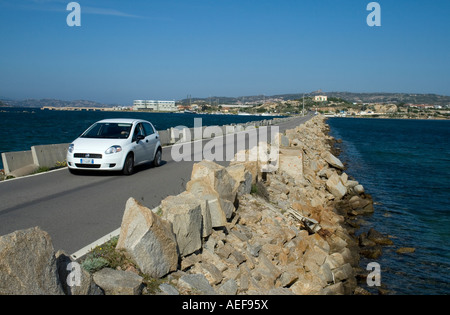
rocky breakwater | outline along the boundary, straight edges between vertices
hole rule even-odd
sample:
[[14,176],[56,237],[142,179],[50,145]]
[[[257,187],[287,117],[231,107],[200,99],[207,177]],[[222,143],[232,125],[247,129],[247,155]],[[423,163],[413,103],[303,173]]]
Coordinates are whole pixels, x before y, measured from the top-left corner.
[[[18,232],[0,238],[0,293],[99,294],[139,294],[143,293],[172,294],[353,294],[357,288],[355,273],[359,260],[359,239],[354,236],[356,216],[373,211],[371,199],[364,192],[364,188],[345,174],[343,165],[332,153],[332,138],[328,136],[327,126],[319,115],[301,126],[277,136],[274,144],[259,143],[259,159],[242,159],[242,157],[256,156],[251,152],[239,152],[227,168],[210,161],[203,161],[194,165],[191,177],[183,193],[162,200],[160,206],[151,211],[132,198],[127,202],[115,251],[127,257],[128,268],[106,268],[91,274],[82,269],[75,286],[70,282],[73,272],[71,259],[62,253],[55,254],[47,234],[37,229]],[[148,288],[149,278],[162,280],[156,291]],[[279,147],[277,162],[268,160],[269,152]],[[40,255],[32,260],[32,255]]]
[[[327,135],[327,127],[322,117],[316,117],[303,125],[279,135],[280,155],[275,168],[268,172],[267,159],[250,160],[237,157],[250,156],[252,152],[239,152],[227,168],[210,161],[203,161],[194,165],[191,178],[182,194],[166,198],[153,212],[132,199],[128,201],[122,225],[118,247],[130,255],[142,272],[167,280],[159,289],[169,294],[353,294],[357,286],[355,269],[359,261],[359,240],[353,236],[355,226],[348,224],[355,216],[373,211],[372,202],[361,185],[348,177],[341,162],[331,152],[333,139]],[[260,144],[269,152],[272,148],[266,144]]]

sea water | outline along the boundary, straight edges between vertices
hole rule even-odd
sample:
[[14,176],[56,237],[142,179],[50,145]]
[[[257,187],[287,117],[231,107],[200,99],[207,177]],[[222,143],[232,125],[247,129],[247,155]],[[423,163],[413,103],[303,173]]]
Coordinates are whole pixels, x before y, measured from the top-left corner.
[[[377,261],[381,267],[382,285],[393,294],[450,294],[450,121],[332,118],[328,120],[331,130],[331,135],[338,139],[342,139],[340,159],[349,166],[346,172],[360,182],[375,201],[375,214],[364,218],[366,223],[361,230],[372,227],[381,232],[391,236],[395,246],[383,247],[383,254]],[[414,247],[416,251],[410,254],[397,254],[396,250],[402,247]],[[364,268],[370,261],[363,259],[360,266]]]

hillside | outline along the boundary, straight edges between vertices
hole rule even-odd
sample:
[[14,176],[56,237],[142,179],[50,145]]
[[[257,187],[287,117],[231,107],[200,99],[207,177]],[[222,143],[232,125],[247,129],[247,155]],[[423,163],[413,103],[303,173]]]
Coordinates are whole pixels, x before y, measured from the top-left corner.
[[30,107],[40,108],[44,106],[65,107],[108,107],[112,106],[92,101],[84,100],[66,101],[62,100],[50,99],[29,99],[25,100],[1,100],[4,106],[21,107]]
[[[364,93],[342,92],[329,92],[315,91],[317,92],[305,93],[305,97],[317,95],[325,95],[329,97],[338,98],[353,103],[395,103],[399,104],[403,103],[420,104],[429,104],[446,106],[450,104],[450,96],[439,95],[435,94],[421,94],[399,93]],[[261,104],[264,102],[270,102],[296,100],[302,99],[303,94],[284,94],[268,96],[262,95],[234,97],[220,97],[216,96],[205,98],[200,98],[184,99],[179,102],[186,105],[190,103],[188,102],[194,103],[221,104]]]
[[[265,95],[243,96],[237,97],[215,96],[203,98],[186,98],[177,102],[181,104],[186,105],[197,103],[201,103],[214,105],[229,104],[239,104],[260,105],[264,103],[294,100],[300,100],[303,96],[308,97],[315,95],[325,95],[329,97],[343,100],[352,103],[366,103],[423,104],[429,104],[445,106],[450,104],[450,96],[431,94],[386,93],[364,93],[342,92],[328,92],[317,91],[309,93],[285,94],[275,95],[269,96]],[[99,103],[94,101],[82,100],[69,101],[52,99],[39,99],[13,100],[5,98],[0,98],[0,106],[25,107],[34,107],[39,108],[44,106],[65,107],[110,107],[115,105]]]

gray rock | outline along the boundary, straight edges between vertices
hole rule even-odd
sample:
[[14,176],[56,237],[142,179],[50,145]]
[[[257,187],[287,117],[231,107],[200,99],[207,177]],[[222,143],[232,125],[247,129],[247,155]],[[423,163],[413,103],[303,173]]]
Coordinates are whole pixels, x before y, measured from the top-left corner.
[[156,215],[149,209],[141,205],[134,199],[131,198],[127,201],[126,208],[122,222],[119,240],[116,248],[124,250],[130,255],[139,267],[141,271],[155,278],[160,278],[172,271],[176,271],[178,264],[178,259],[177,244],[170,224]]
[[0,295],[62,295],[64,294],[58,273],[55,252],[49,234],[36,227],[26,230],[22,230],[0,237]]
[[179,295],[179,293],[177,289],[171,285],[167,284],[164,283],[159,286],[159,288],[164,294],[169,295]]
[[161,207],[163,211],[163,218],[172,223],[180,255],[183,257],[193,253],[201,248],[202,244],[202,229],[203,219],[200,201],[192,194],[186,192],[175,196],[169,196],[161,202]]
[[236,295],[238,290],[238,286],[235,280],[234,279],[230,279],[224,283],[219,287],[218,292],[221,295]]
[[180,278],[178,282],[178,287],[182,288],[189,291],[189,293],[193,294],[210,295],[216,295],[216,293],[206,278],[203,274],[188,274],[190,275],[185,275]]
[[141,294],[142,290],[142,284],[143,278],[136,274],[132,272],[113,270],[115,269],[106,268],[94,273],[93,278],[96,284],[103,289],[106,295],[137,295]]
[[262,245],[258,243],[250,244],[248,242],[247,247],[247,249],[250,254],[255,257],[258,257],[259,255],[260,250],[262,249]]
[[59,276],[65,295],[103,295],[103,291],[97,286],[93,280],[93,276],[85,270],[78,264],[72,260],[70,256],[66,255],[63,251],[58,251],[56,254],[57,264]]
[[248,171],[246,170],[244,165],[242,164],[237,164],[227,167],[228,174],[233,178],[235,182],[234,189],[237,193],[238,198],[239,197],[245,194],[249,194],[251,192],[252,178],[252,174]]
[[[189,181],[186,186],[187,191],[195,196],[201,201],[202,213],[205,213],[206,209],[209,210],[209,217],[210,222],[206,222],[204,230],[202,234],[204,235],[212,232],[210,228],[224,227],[227,222],[227,216],[224,209],[222,208],[222,204],[221,199],[219,195],[213,188],[209,182],[204,178],[200,178],[193,180]],[[204,216],[203,220],[209,220]],[[233,208],[231,211],[234,211],[234,205]]]

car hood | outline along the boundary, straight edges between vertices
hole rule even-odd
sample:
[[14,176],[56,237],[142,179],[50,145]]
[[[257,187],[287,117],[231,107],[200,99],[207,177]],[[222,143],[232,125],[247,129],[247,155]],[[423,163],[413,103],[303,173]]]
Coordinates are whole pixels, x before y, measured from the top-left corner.
[[92,153],[101,153],[103,154],[106,150],[112,146],[117,145],[123,147],[128,141],[128,139],[105,139],[83,138],[78,138],[73,142],[75,152]]

